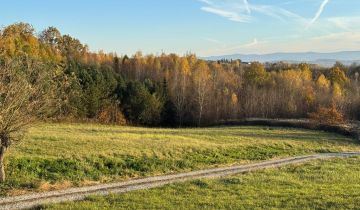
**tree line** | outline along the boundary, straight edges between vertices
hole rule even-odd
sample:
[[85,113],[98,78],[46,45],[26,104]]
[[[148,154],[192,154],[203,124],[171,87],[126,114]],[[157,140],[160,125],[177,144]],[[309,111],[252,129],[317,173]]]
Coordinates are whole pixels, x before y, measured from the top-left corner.
[[281,62],[263,64],[256,62],[250,64],[235,60],[208,61],[200,59],[192,54],[181,56],[175,54],[145,55],[139,52],[130,57],[126,55],[119,56],[114,53],[92,52],[79,40],[68,35],[62,35],[58,29],[50,27],[37,34],[30,24],[18,23],[3,28],[0,33],[0,65],[5,66],[14,61],[20,61],[23,66],[39,62],[50,75],[53,89],[51,93],[54,99],[51,106],[41,116],[46,119],[67,120],[90,120],[104,123],[129,124],[152,126],[199,126],[218,123],[223,120],[238,119],[251,117],[274,118],[305,118],[323,108],[332,107],[349,119],[360,119],[360,90],[359,79],[360,67],[356,65],[348,66],[337,63],[331,68],[324,68],[319,66],[306,64],[289,64]]

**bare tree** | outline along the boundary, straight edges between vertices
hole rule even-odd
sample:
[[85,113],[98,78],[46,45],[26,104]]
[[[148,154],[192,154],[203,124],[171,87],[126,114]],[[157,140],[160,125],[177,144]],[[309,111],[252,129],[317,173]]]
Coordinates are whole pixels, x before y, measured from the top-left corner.
[[0,182],[5,182],[5,177],[4,158],[7,150],[13,143],[22,139],[23,135],[28,127],[38,117],[46,113],[45,108],[49,103],[51,96],[52,84],[50,75],[44,63],[30,59],[23,59],[9,62],[2,62],[0,65]]

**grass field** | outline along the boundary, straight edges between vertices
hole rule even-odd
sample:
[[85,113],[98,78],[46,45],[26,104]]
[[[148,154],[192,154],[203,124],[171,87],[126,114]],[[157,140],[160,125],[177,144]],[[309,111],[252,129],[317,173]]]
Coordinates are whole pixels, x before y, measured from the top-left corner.
[[348,159],[339,159],[316,161],[310,162],[302,165],[290,166],[279,169],[272,169],[241,175],[226,178],[210,180],[197,180],[184,183],[168,185],[160,188],[155,189],[138,191],[119,195],[112,195],[104,197],[90,197],[84,201],[53,205],[45,207],[45,209],[119,209],[322,209],[326,210],[331,209],[360,209],[360,158],[350,158]]
[[360,144],[349,138],[330,133],[297,129],[258,127],[226,127],[191,129],[161,129],[128,127],[106,126],[90,124],[40,124],[31,129],[23,142],[11,148],[8,153],[6,166],[8,178],[6,183],[0,185],[0,195],[9,195],[25,193],[27,191],[44,191],[69,187],[121,180],[132,178],[221,166],[225,165],[245,163],[288,156],[313,153],[347,151],[360,151]]

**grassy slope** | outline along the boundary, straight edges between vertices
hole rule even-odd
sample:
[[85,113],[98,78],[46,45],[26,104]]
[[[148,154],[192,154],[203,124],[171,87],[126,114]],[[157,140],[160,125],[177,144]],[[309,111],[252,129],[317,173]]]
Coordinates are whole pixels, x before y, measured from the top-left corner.
[[359,209],[360,197],[360,158],[351,158],[347,159],[339,159],[316,161],[307,163],[303,165],[292,166],[288,166],[281,169],[273,169],[225,178],[212,180],[200,180],[177,184],[173,184],[156,189],[145,190],[118,195],[112,195],[104,197],[92,197],[80,202],[73,202],[49,206],[45,209],[337,209]]
[[158,129],[127,127],[106,126],[86,124],[42,124],[30,130],[26,140],[12,148],[7,158],[7,170],[9,179],[7,183],[0,185],[0,196],[9,193],[22,193],[13,189],[42,190],[49,190],[53,188],[60,188],[73,185],[82,185],[88,183],[113,181],[142,176],[146,176],[205,168],[231,164],[249,162],[294,155],[332,151],[360,151],[360,145],[351,139],[338,135],[322,132],[294,129],[258,127],[230,127],[199,129]]

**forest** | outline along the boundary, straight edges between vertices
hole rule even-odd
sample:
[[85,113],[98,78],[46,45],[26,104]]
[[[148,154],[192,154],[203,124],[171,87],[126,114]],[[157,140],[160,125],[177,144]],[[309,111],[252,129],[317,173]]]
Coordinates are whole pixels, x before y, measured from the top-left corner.
[[[101,52],[91,52],[86,44],[75,38],[68,35],[62,35],[58,29],[50,27],[39,33],[28,23],[18,23],[4,27],[0,32],[0,68],[14,66],[20,71],[27,71],[28,67],[46,72],[49,77],[46,85],[47,97],[41,100],[51,100],[51,105],[41,112],[42,120],[67,121],[85,121],[109,124],[173,127],[190,126],[204,126],[218,123],[222,121],[254,117],[265,118],[306,118],[334,113],[341,119],[360,120],[360,84],[359,80],[360,66],[355,65],[347,66],[337,63],[331,68],[308,64],[292,64],[281,62],[263,64],[256,62],[250,64],[237,60],[206,61],[191,54],[180,56],[175,54],[143,55],[140,51],[132,56]],[[0,88],[0,103],[6,100],[5,94],[6,88]],[[30,81],[33,77],[34,71],[26,74]]]

